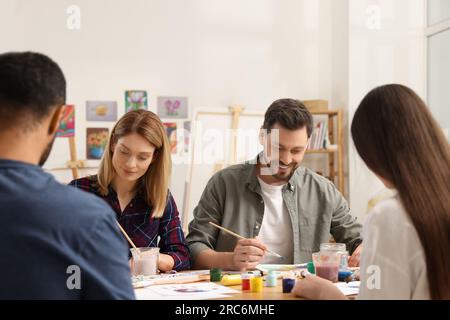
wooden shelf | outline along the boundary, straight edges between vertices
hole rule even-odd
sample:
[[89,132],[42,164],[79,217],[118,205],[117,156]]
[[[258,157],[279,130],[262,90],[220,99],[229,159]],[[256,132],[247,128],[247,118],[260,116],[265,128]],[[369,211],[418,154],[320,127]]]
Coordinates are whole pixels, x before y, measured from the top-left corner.
[[330,144],[337,146],[337,148],[329,150],[325,149],[313,150],[307,150],[305,154],[318,154],[327,155],[328,159],[328,170],[324,171],[325,175],[330,177],[330,178],[335,184],[341,193],[345,196],[344,168],[343,157],[344,146],[343,123],[343,112],[339,109],[330,110],[317,108],[319,109],[309,111],[314,116],[327,116],[328,120],[328,136]]
[[307,149],[306,154],[321,154],[330,153],[334,153],[340,151],[337,149],[330,150],[324,149],[319,149],[317,150],[308,150]]
[[314,111],[310,111],[312,115],[323,115],[336,116],[338,115],[340,111],[338,110],[318,110]]

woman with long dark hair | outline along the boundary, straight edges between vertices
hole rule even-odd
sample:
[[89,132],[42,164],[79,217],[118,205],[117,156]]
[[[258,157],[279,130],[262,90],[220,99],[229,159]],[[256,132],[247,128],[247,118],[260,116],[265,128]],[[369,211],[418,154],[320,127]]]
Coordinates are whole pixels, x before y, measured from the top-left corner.
[[[368,216],[363,232],[364,244],[361,260],[361,272],[360,299],[450,299],[450,147],[441,129],[420,97],[410,89],[401,85],[392,84],[375,88],[363,99],[354,116],[351,128],[352,137],[357,151],[370,170],[376,174],[388,188],[396,189],[396,195],[378,204]],[[346,298],[328,281],[311,275],[298,282],[293,292],[297,295],[312,299],[333,299]]]

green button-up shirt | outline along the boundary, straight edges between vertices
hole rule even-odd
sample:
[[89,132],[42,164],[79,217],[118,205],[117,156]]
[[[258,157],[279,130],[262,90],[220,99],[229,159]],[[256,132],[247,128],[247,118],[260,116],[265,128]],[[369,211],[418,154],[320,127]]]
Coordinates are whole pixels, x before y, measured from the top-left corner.
[[[221,252],[232,252],[238,240],[233,236],[218,229],[209,224],[209,220],[249,239],[255,237],[259,234],[264,214],[264,203],[261,193],[261,188],[256,175],[256,161],[251,161],[229,167],[216,173],[209,181],[193,214],[194,218],[189,225],[189,232],[186,239],[191,252],[191,258],[193,263],[200,252],[206,249],[211,249]],[[355,217],[350,215],[348,203],[332,182],[308,169],[303,167],[298,167],[282,191],[283,200],[287,208],[292,223],[293,239],[288,239],[294,243],[294,264],[311,261],[312,253],[319,251],[320,243],[329,242],[331,234],[337,242],[344,243],[351,254],[362,241],[361,235],[362,227]]]

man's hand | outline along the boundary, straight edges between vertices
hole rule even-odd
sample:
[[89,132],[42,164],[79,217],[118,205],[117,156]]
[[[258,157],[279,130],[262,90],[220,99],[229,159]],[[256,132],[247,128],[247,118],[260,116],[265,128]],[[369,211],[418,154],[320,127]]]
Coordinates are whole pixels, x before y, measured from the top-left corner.
[[232,259],[234,267],[237,270],[245,271],[247,269],[254,269],[260,262],[263,258],[267,249],[267,248],[259,239],[255,238],[256,239],[242,239],[238,241],[236,246],[234,250]]
[[312,300],[337,300],[346,299],[345,295],[331,282],[328,280],[318,277],[314,275],[309,274],[303,279],[297,280],[295,285],[292,291],[292,293],[299,297]]
[[360,261],[360,257],[362,250],[362,244],[360,244],[353,253],[349,259],[348,263],[349,267],[359,267]]

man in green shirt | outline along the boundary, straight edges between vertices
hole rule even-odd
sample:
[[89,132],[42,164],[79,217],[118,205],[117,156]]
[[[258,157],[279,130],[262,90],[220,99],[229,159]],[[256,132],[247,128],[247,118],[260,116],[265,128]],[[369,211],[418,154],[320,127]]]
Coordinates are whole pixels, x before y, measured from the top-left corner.
[[[328,242],[331,234],[337,242],[345,243],[351,255],[350,265],[358,266],[362,240],[361,235],[362,226],[350,215],[347,201],[329,180],[300,165],[304,157],[313,128],[312,115],[300,101],[289,99],[281,99],[274,102],[266,112],[260,135],[260,141],[264,149],[255,160],[229,167],[215,174],[208,183],[194,212],[194,218],[189,225],[187,239],[191,252],[192,263],[195,268],[218,268],[230,270],[240,270],[251,269],[261,263],[297,264],[310,261],[313,252],[317,252],[321,243]],[[222,226],[247,238],[241,240],[212,226],[210,221]],[[283,258],[278,258],[270,254],[268,250],[281,254]]]

